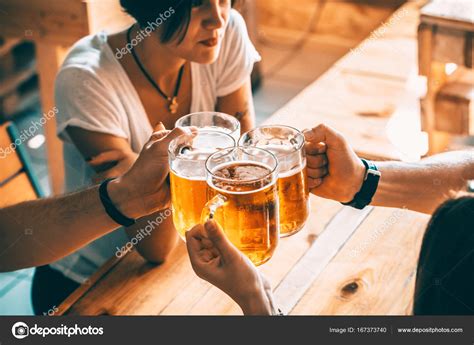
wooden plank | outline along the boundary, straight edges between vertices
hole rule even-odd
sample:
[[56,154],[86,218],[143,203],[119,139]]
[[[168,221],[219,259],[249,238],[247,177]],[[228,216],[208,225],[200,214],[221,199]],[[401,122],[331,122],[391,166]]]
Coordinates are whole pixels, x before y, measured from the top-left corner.
[[310,128],[323,122],[337,129],[346,136],[356,152],[362,156],[372,159],[389,159],[398,160],[402,159],[402,155],[397,148],[388,138],[386,128],[391,115],[404,92],[405,84],[399,81],[390,80],[342,71],[337,67],[333,67],[330,71],[305,89],[268,119],[265,124],[276,123],[293,125],[297,124],[299,128]]
[[[311,197],[311,213],[304,229],[293,236],[281,239],[275,254],[269,262],[259,267],[259,269],[268,279],[272,283],[272,288],[276,288],[280,281],[291,271],[293,267],[304,254],[311,247],[313,243],[319,241],[321,235],[325,230],[330,221],[343,206],[336,202],[315,197]],[[210,287],[206,294],[194,300],[187,313],[193,315],[198,315],[209,314],[216,315],[241,314],[240,308],[234,303],[222,292],[214,287]],[[177,314],[174,310],[175,302],[163,312],[170,314]]]
[[26,173],[20,173],[14,177],[5,184],[0,187],[0,208],[16,204],[24,201],[33,200],[37,198],[33,187],[30,182]]
[[294,315],[405,315],[410,313],[409,307],[413,301],[414,274],[416,267],[422,238],[429,216],[409,211],[386,208],[376,208],[368,217],[355,234],[319,276],[305,295],[290,313]]
[[62,315],[75,303],[85,294],[106,274],[114,267],[118,264],[118,263],[124,256],[119,258],[115,256],[110,259],[93,274],[86,282],[82,284],[70,295],[61,303],[55,315]]
[[[96,315],[102,314],[117,315],[150,315],[165,314],[169,315],[186,314],[241,314],[240,308],[224,294],[197,277],[192,270],[187,255],[185,245],[181,242],[170,255],[166,262],[159,266],[148,265],[138,253],[133,252],[128,255],[111,271],[107,274],[68,310],[65,314]],[[305,228],[295,235],[281,240],[273,258],[260,268],[263,272],[275,286],[290,271],[293,266],[324,230],[326,225],[342,206],[338,203],[312,196],[311,201],[312,212]]]
[[0,21],[2,25],[0,29],[0,35],[12,37],[24,38],[32,40],[41,40],[42,42],[59,43],[70,45],[74,43],[79,38],[89,34],[87,24],[86,3],[81,0],[51,0],[47,1],[39,0],[0,0]]
[[12,177],[20,172],[22,168],[22,165],[14,146],[11,146],[11,140],[7,130],[8,123],[7,123],[0,126],[0,185],[7,179]]
[[[40,83],[40,95],[43,112],[48,114],[55,109],[54,90],[54,84],[57,73],[66,55],[67,48],[57,45],[37,44],[37,60],[38,72]],[[64,161],[63,156],[62,143],[58,137],[56,131],[56,119],[52,118],[45,122],[44,130],[46,141],[47,156],[50,180],[53,194],[62,194],[64,186]]]
[[314,242],[310,249],[305,253],[281,282],[274,291],[276,301],[283,312],[288,313],[291,311],[313,282],[326,266],[340,250],[372,210],[372,207],[368,207],[362,210],[358,210],[350,207],[345,207],[335,215],[318,240]]
[[436,113],[436,129],[442,131],[448,132],[453,134],[466,135],[474,134],[474,82],[470,81],[456,81],[452,82],[448,82],[441,88],[436,97],[435,109]]
[[442,0],[434,0],[422,8],[421,13],[421,22],[429,23],[436,25],[460,29],[461,30],[474,31],[474,3],[470,0],[452,0],[448,1]]
[[458,65],[464,65],[465,61],[465,57],[466,35],[464,31],[440,27],[439,27],[434,35],[433,58],[435,61],[443,63],[454,63]]

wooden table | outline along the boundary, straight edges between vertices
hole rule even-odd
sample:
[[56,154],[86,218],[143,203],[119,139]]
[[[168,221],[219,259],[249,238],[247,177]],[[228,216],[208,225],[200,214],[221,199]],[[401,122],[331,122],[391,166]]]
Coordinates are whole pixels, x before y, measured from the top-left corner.
[[[422,122],[423,130],[429,134],[430,144],[430,153],[442,152],[449,143],[450,137],[447,133],[451,127],[459,128],[458,134],[469,133],[469,113],[455,122],[463,122],[459,127],[451,124],[453,114],[437,114],[435,110],[436,96],[448,79],[445,70],[446,63],[452,63],[472,69],[474,64],[474,3],[470,0],[435,0],[425,6],[421,11],[419,30],[419,74],[427,77],[427,95],[421,100]],[[439,119],[445,115],[448,119]]]
[[[52,0],[48,1],[40,0],[0,0],[0,35],[8,38],[32,40],[36,43],[36,50],[37,68],[40,81],[40,91],[43,113],[49,113],[54,108],[54,80],[68,50],[76,41],[85,36],[104,29],[113,31],[130,24],[133,20],[121,10],[118,0]],[[53,118],[45,123],[45,131],[50,178],[53,194],[62,193],[64,177],[64,166],[61,143],[56,134],[56,122]]]
[[[281,240],[274,257],[260,268],[272,283],[279,305],[289,314],[409,314],[412,308],[415,271],[422,238],[429,216],[405,210],[369,207],[361,211],[346,207],[336,202],[311,196],[311,213],[305,228],[296,235]],[[405,15],[386,29],[385,35],[366,47],[363,55],[348,54],[324,75],[270,118],[267,123],[287,124],[303,129],[324,120],[338,128],[347,136],[361,156],[382,159],[400,159],[400,152],[388,138],[385,128],[390,117],[385,110],[389,107],[396,109],[410,72],[416,64],[416,34],[420,2],[410,2],[401,9]],[[149,265],[135,250],[121,259],[113,258],[61,304],[59,314],[72,315],[126,315],[241,314],[239,307],[223,293],[197,277],[192,270],[184,243],[180,243],[162,266]],[[398,51],[398,55],[387,49],[387,45]],[[375,114],[360,114],[369,110]]]

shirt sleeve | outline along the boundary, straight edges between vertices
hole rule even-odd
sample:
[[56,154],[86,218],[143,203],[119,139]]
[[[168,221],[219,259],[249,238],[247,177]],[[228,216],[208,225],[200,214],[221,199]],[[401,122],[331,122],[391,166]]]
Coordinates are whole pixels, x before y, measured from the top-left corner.
[[68,66],[60,71],[56,79],[55,86],[55,99],[57,110],[57,134],[62,140],[71,142],[65,130],[68,126],[73,126],[96,132],[114,135],[119,137],[128,138],[126,123],[121,115],[120,105],[113,101],[116,97],[111,94],[111,90],[92,72],[81,66]]
[[250,75],[252,71],[254,63],[261,60],[261,58],[251,41],[249,37],[244,19],[236,10],[232,9],[229,22],[225,34],[219,58],[217,62],[217,97],[225,96],[235,91],[243,85]]

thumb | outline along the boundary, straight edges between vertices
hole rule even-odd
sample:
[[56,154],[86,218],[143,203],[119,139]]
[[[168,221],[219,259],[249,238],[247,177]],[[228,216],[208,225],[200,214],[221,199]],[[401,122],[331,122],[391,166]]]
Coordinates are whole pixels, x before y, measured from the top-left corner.
[[170,142],[176,138],[183,136],[182,138],[183,142],[190,140],[197,135],[198,131],[199,130],[195,127],[176,127],[170,132],[165,136],[160,139],[157,143],[159,147],[158,149],[162,149],[167,151],[169,146]]
[[232,259],[235,253],[238,253],[238,249],[229,241],[224,232],[217,222],[213,220],[209,220],[204,225],[207,235],[208,239],[213,243],[220,253],[224,261],[228,261]]
[[337,131],[331,127],[324,124],[319,124],[319,125],[311,129],[304,130],[303,133],[307,142],[317,142],[315,143],[323,142],[327,145],[327,149],[335,149],[344,147],[346,142],[342,134]]
[[154,127],[153,132],[156,132],[165,130],[166,128],[163,123],[163,121],[162,123],[161,121],[157,123]]

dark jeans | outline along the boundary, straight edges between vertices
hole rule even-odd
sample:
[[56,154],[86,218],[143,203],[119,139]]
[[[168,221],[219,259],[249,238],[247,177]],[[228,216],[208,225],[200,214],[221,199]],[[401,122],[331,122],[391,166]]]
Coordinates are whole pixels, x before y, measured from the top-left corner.
[[53,269],[47,265],[43,266],[37,267],[33,278],[32,291],[32,302],[35,315],[42,315],[47,314],[50,310],[50,314],[80,285],[74,281],[66,277],[58,271]]

